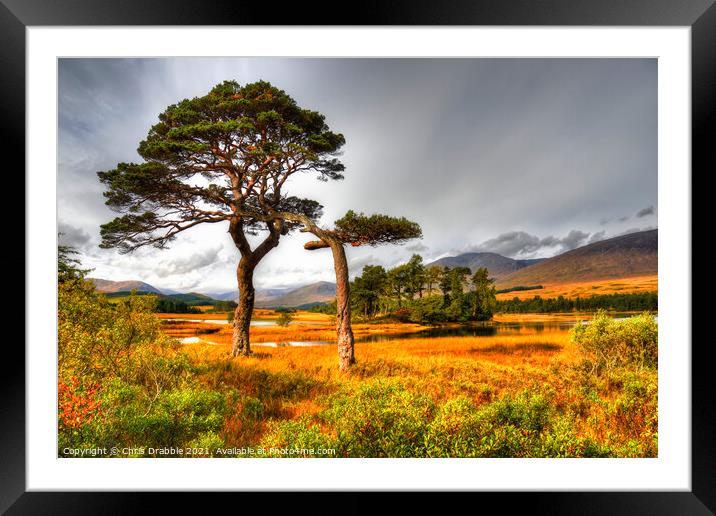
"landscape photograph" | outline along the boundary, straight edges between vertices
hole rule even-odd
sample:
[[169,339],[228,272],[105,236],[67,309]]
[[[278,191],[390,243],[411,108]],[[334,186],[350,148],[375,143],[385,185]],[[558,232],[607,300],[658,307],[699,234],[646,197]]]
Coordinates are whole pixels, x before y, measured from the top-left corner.
[[658,249],[657,58],[204,58],[63,58],[58,60],[57,276],[57,457],[65,458],[658,458]]

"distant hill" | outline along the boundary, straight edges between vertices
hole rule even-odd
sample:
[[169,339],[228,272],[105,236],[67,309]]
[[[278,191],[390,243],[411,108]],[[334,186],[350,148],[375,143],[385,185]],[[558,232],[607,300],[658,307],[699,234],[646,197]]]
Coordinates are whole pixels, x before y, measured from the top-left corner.
[[[140,294],[155,294],[161,299],[181,301],[191,306],[202,305],[213,305],[220,301],[238,301],[239,293],[238,289],[221,292],[214,292],[205,294],[193,292],[183,293],[170,289],[160,289],[140,281],[114,281],[96,278],[89,278],[94,284],[98,291],[104,293],[113,298],[128,296],[134,289]],[[335,284],[328,282],[318,282],[297,288],[286,288],[256,289],[255,304],[256,308],[288,307],[292,308],[299,307],[304,308],[331,301],[335,296]]]
[[[137,290],[135,295],[153,295],[162,300],[179,301],[189,306],[210,305],[214,306],[218,303],[220,303],[224,300],[218,300],[203,294],[194,293],[178,294],[165,294],[149,291],[141,291]],[[115,292],[104,292],[105,296],[111,299],[122,298],[130,296],[133,291],[117,291]]]
[[220,301],[207,295],[191,292],[189,293],[180,293],[168,295],[167,297],[176,300],[181,301],[189,305],[212,305],[218,301]]
[[[291,291],[291,288],[279,288],[267,289],[257,288],[255,292],[255,303],[265,303],[277,298]],[[237,301],[239,297],[239,290],[237,289],[223,292],[208,292],[206,295],[218,300],[226,300]]]
[[164,288],[160,288],[157,290],[160,290],[162,294],[168,295],[181,294],[181,292],[173,289]]
[[134,280],[120,281],[114,281],[96,278],[87,278],[88,280],[93,282],[97,290],[104,293],[127,292],[134,290],[141,292],[150,292],[158,294],[162,294],[162,291],[144,282]]
[[335,298],[336,292],[336,287],[335,283],[321,281],[316,283],[290,290],[278,296],[266,298],[260,302],[257,295],[256,306],[264,308],[281,307],[301,307],[330,301]]
[[228,291],[220,292],[207,292],[206,294],[214,299],[221,300],[228,300],[235,301],[239,298],[239,293],[238,289]]
[[262,305],[268,303],[270,303],[295,290],[291,288],[274,288],[270,289],[256,289],[255,302]]
[[497,280],[507,275],[526,267],[530,266],[545,260],[543,259],[515,260],[496,253],[486,252],[472,252],[460,254],[456,256],[444,257],[427,264],[426,267],[435,266],[455,268],[456,267],[469,267],[473,273],[479,268],[484,267],[488,269],[489,277],[493,278]]
[[[255,307],[260,308],[271,308],[280,307],[301,308],[303,309],[330,301],[335,297],[335,284],[328,282],[319,282],[296,288],[266,288],[268,289],[257,288],[255,295]],[[213,298],[221,300],[238,300],[239,294],[239,290],[230,290],[232,291],[206,293]]]
[[497,288],[507,288],[520,285],[554,284],[642,276],[658,273],[658,230],[655,229],[612,238],[584,246],[558,255],[499,278],[497,282]]

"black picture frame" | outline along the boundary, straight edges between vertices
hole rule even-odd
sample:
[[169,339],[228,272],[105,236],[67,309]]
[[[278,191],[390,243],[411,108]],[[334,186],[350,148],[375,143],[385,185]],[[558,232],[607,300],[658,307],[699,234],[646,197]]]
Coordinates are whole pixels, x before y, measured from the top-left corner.
[[[351,2],[347,11],[337,4],[296,2],[277,8],[262,2],[182,0],[126,0],[120,3],[103,0],[0,0],[0,108],[5,156],[16,160],[15,166],[5,165],[6,178],[14,174],[17,192],[26,190],[18,170],[25,170],[25,30],[27,26],[188,25],[420,25],[683,26],[691,27],[692,117],[692,180],[716,169],[711,139],[716,119],[716,7],[713,0],[494,0],[486,1],[458,0],[447,3],[411,0]],[[692,341],[692,492],[593,492],[455,493],[450,496],[476,497],[479,504],[493,501],[511,511],[521,506],[532,512],[555,514],[713,514],[716,509],[716,422],[708,347],[711,341]],[[131,493],[25,492],[25,357],[22,348],[5,346],[5,366],[0,374],[2,393],[0,436],[0,509],[8,514],[95,514],[148,512],[150,498],[160,496],[165,510],[175,504],[185,505],[191,493]],[[5,271],[28,271],[25,264],[25,227],[17,223],[5,229],[6,242],[12,242],[17,251],[0,256]],[[379,504],[376,493],[350,493],[336,512],[364,512]],[[202,498],[206,511],[240,497],[242,505],[265,494],[225,493]],[[295,507],[306,503],[293,494],[270,493],[272,508],[285,504]],[[402,497],[403,511],[417,507],[428,508],[424,492]],[[311,502],[313,512],[322,511]]]

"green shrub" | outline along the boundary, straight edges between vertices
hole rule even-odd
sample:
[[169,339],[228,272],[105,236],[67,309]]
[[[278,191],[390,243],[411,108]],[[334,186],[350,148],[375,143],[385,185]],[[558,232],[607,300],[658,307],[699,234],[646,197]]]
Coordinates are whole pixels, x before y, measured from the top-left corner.
[[547,426],[552,410],[549,396],[541,393],[533,393],[529,391],[523,391],[515,396],[508,395],[486,406],[485,410],[491,421],[498,425],[511,425],[526,431],[539,433]]
[[291,421],[271,422],[260,444],[265,452],[262,456],[271,457],[284,457],[288,458],[303,457],[333,457],[335,455],[319,454],[318,450],[336,449],[337,445],[334,438],[322,432],[316,424],[312,423],[309,417],[305,416],[297,420]]
[[104,296],[97,295],[91,284],[73,280],[60,283],[58,295],[58,354],[59,380],[58,449],[94,446],[111,448],[183,446],[198,439],[208,439],[208,432],[216,432],[223,427],[225,400],[221,393],[208,391],[198,386],[195,377],[196,371],[185,354],[179,351],[176,341],[160,333],[160,320],[153,314],[153,299],[149,296],[133,296],[115,303],[108,302]]
[[198,435],[194,440],[190,441],[186,444],[187,448],[188,448],[200,451],[191,453],[193,457],[202,456],[214,457],[223,455],[215,453],[217,448],[223,448],[225,445],[224,441],[215,431],[209,431]]
[[619,367],[629,367],[639,369],[653,369],[657,368],[658,352],[658,328],[657,323],[653,316],[647,312],[641,315],[622,320],[613,319],[605,311],[600,310],[590,324],[578,323],[570,332],[571,340],[579,346],[580,350],[584,356],[585,364],[592,373],[600,374],[603,370],[608,373]]
[[[491,403],[476,406],[472,400],[464,396],[448,400],[437,407],[430,398],[408,391],[402,383],[375,381],[360,387],[357,392],[334,395],[323,400],[330,407],[313,417],[305,416],[293,421],[271,421],[261,443],[266,448],[335,448],[339,457],[606,457],[618,455],[620,449],[606,443],[598,443],[587,437],[580,436],[573,415],[560,413],[554,404],[554,394],[550,389],[524,390],[514,395],[506,395]],[[289,456],[277,451],[267,456]]]
[[540,444],[541,448],[535,456],[551,457],[556,458],[585,457],[597,458],[600,457],[611,457],[615,456],[615,452],[608,446],[602,443],[598,443],[589,438],[579,437],[575,434],[572,421],[565,417],[555,419],[551,424],[551,431],[544,434],[543,438]]
[[293,315],[291,312],[285,311],[281,311],[276,321],[276,324],[283,327],[287,327],[292,321],[293,319]]
[[58,359],[59,377],[67,381],[74,376],[89,379],[98,379],[110,376],[120,377],[133,370],[134,366],[131,362],[133,350],[140,346],[157,343],[168,346],[170,341],[160,334],[160,320],[152,314],[154,299],[146,296],[132,296],[118,303],[111,303],[103,296],[97,295],[90,283],[78,281],[62,282],[58,288]]
[[224,397],[219,393],[193,388],[184,388],[161,391],[153,398],[147,399],[139,386],[115,382],[107,386],[103,404],[106,408],[105,415],[98,429],[98,439],[106,446],[150,446],[154,447],[175,446],[187,446],[207,432],[217,432],[223,427],[225,406]]
[[622,384],[621,392],[606,408],[606,413],[612,428],[616,430],[615,434],[629,440],[618,443],[621,447],[620,456],[627,457],[652,457],[657,455],[658,415],[658,381],[656,373],[652,371],[625,371],[619,380]]
[[350,395],[342,394],[330,398],[330,408],[320,414],[321,420],[332,427],[337,435],[337,447],[340,455],[355,457],[407,457],[424,455],[424,434],[427,429],[427,423],[433,416],[435,405],[427,396],[415,394],[405,389],[403,385],[397,383],[381,381],[374,381],[360,386],[357,392]]
[[473,457],[478,455],[485,427],[477,409],[467,397],[460,397],[445,402],[439,409],[434,419],[429,423],[425,438],[425,447],[426,455],[430,457]]

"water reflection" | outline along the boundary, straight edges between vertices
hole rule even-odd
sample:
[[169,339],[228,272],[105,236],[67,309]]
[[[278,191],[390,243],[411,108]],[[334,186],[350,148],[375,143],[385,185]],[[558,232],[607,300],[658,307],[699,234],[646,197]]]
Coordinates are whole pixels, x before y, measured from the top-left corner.
[[377,334],[356,338],[356,342],[378,342],[399,339],[418,339],[448,337],[489,337],[501,335],[515,335],[531,333],[554,332],[566,332],[576,321],[556,321],[554,322],[511,322],[507,323],[493,322],[478,323],[465,326],[451,327],[437,327],[418,332],[391,334]]

